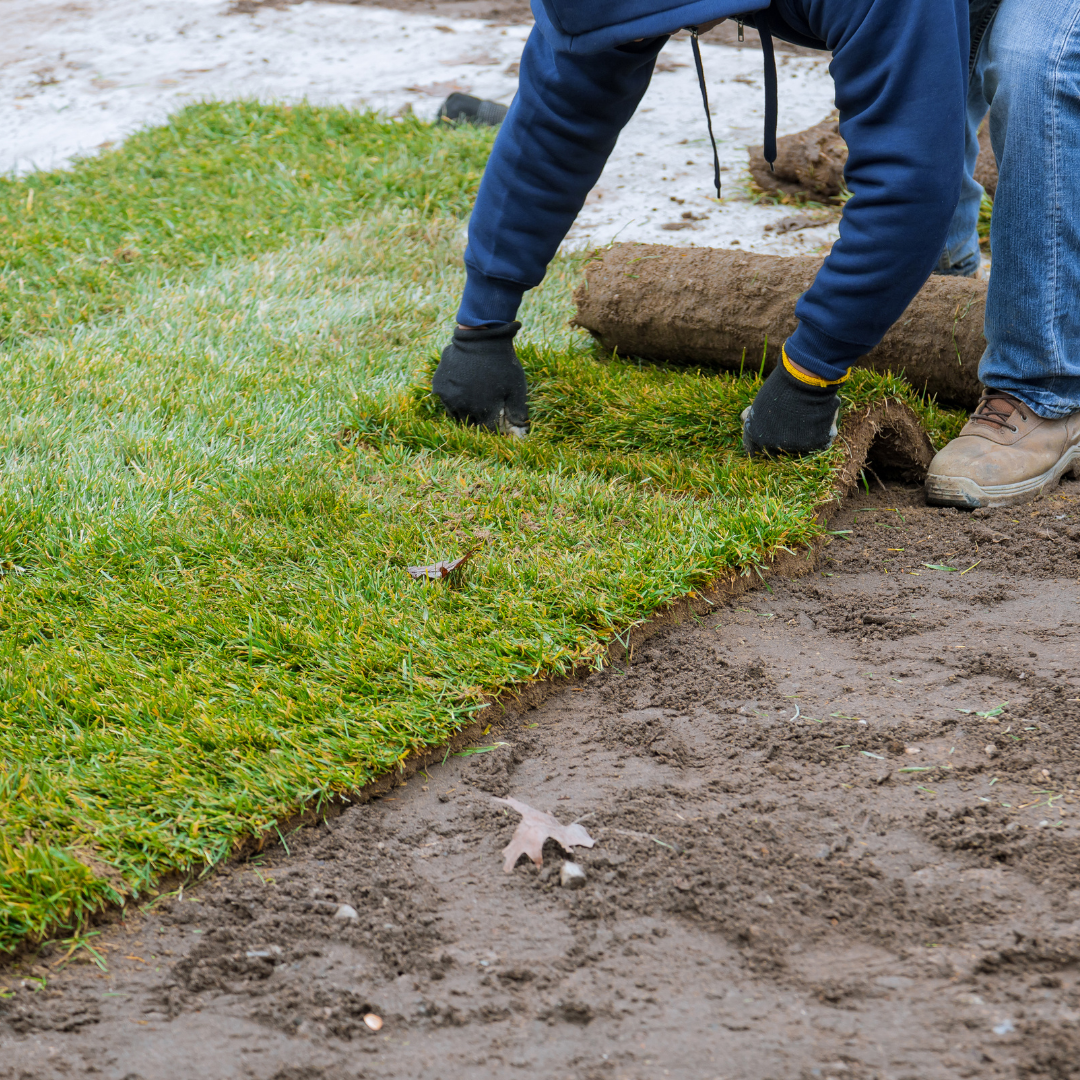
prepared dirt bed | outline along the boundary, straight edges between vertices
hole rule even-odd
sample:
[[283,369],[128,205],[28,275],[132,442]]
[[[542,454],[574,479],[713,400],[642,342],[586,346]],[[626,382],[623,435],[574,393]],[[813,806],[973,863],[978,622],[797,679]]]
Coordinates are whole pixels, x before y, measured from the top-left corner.
[[[833,514],[834,538],[811,573],[717,604],[713,614],[658,631],[624,662],[559,689],[538,708],[510,713],[471,753],[451,756],[381,798],[284,837],[284,844],[229,867],[88,939],[98,954],[54,948],[4,969],[0,1019],[0,1077],[198,1078],[502,1078],[516,1073],[546,1078],[722,1077],[726,1080],[932,1080],[964,1077],[1069,1080],[1080,1076],[1080,682],[1080,484],[1069,483],[1031,508],[962,513],[924,508],[918,488],[877,486]],[[493,798],[508,795],[587,828],[596,846],[574,850],[587,879],[579,890],[559,886],[562,853],[549,840],[542,872],[524,859],[506,876],[500,858],[519,816]],[[355,908],[356,918],[334,918],[341,903]]]

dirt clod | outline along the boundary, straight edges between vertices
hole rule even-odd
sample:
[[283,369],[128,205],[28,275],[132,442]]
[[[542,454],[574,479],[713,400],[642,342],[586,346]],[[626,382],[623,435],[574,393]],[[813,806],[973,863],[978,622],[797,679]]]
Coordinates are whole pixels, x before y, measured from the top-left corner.
[[560,872],[560,885],[565,888],[576,889],[581,888],[586,884],[587,876],[581,866],[574,862],[567,861],[563,863]]

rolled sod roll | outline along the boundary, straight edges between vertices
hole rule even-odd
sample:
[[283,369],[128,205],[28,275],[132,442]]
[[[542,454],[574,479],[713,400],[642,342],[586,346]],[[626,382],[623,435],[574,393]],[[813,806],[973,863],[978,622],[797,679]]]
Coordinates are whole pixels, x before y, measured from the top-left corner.
[[[815,257],[781,257],[726,250],[623,243],[610,246],[586,265],[584,279],[575,292],[577,309],[573,323],[589,331],[605,347],[625,356],[757,372],[764,353],[766,373],[777,364],[782,344],[796,328],[795,305],[800,295],[809,287],[823,260]],[[972,409],[982,392],[976,371],[985,346],[983,335],[986,283],[971,279],[933,275],[879,345],[859,362],[859,366],[904,375],[916,389],[935,395],[943,404]]]
[[[760,189],[766,192],[804,197],[815,200],[836,201],[844,188],[844,171],[848,153],[846,144],[839,133],[838,114],[834,114],[812,128],[779,138],[777,142],[777,158],[771,167],[764,159],[762,145],[749,147],[749,169],[751,176]],[[988,126],[984,121],[978,133],[980,149],[974,171],[974,178],[983,186],[991,200],[995,198],[998,179],[998,168],[990,141]]]
[[848,155],[847,146],[839,132],[838,119],[833,115],[814,127],[798,133],[782,137],[777,140],[777,158],[772,167],[764,159],[762,145],[750,147],[749,169],[754,180],[763,191],[796,194],[800,193],[813,199],[829,199],[838,197],[844,186],[844,169]]

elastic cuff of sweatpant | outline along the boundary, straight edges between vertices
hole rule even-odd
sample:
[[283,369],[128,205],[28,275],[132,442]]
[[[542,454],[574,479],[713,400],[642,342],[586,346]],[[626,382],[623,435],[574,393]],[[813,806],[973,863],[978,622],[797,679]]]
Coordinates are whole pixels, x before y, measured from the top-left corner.
[[469,326],[491,325],[509,323],[515,321],[523,294],[529,286],[508,280],[488,277],[467,264],[467,279],[457,317],[458,324]]
[[805,322],[801,322],[795,332],[786,342],[785,349],[790,360],[828,382],[836,382],[844,377],[859,357],[870,350],[833,338]]

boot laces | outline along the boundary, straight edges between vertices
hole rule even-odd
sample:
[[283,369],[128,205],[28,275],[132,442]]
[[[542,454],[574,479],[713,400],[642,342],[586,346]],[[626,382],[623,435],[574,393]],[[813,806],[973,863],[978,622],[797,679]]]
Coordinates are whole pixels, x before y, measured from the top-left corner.
[[990,391],[984,391],[977,407],[971,417],[971,421],[991,424],[1016,432],[1016,425],[1008,423],[1014,412],[1019,412],[1022,419],[1026,419],[1017,400],[1000,392]]

